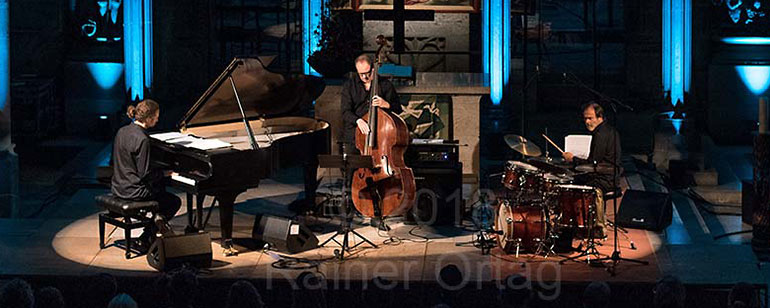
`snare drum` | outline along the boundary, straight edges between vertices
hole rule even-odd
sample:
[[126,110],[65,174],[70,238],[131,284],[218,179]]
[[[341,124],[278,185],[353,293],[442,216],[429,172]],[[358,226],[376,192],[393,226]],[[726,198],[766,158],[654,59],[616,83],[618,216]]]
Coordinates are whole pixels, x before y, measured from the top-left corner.
[[558,191],[557,186],[561,185],[572,184],[574,180],[572,177],[564,175],[559,175],[551,173],[545,173],[543,176],[543,192],[550,194],[557,193]]
[[559,220],[561,226],[582,228],[586,228],[596,224],[597,218],[596,209],[598,205],[599,198],[597,196],[597,191],[594,187],[588,186],[567,184],[569,185],[557,185],[558,203],[561,214]]
[[518,190],[538,193],[542,184],[542,172],[538,168],[526,163],[518,161],[507,161],[502,180],[502,184],[508,189],[513,190]]
[[517,247],[524,251],[535,251],[539,242],[545,239],[546,235],[546,221],[543,215],[542,208],[533,206],[517,206],[511,205],[509,201],[505,200],[500,202],[495,223],[495,230],[502,231],[502,235],[498,235],[498,242],[501,248],[507,253],[516,253]]

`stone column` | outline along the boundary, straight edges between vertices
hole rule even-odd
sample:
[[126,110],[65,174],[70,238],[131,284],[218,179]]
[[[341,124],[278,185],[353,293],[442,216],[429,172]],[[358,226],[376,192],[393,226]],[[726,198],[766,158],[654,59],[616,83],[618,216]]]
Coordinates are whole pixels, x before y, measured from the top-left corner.
[[760,123],[760,129],[754,143],[754,153],[755,163],[753,171],[754,175],[754,196],[753,233],[752,246],[755,251],[770,252],[770,133],[768,135],[767,98],[761,98],[759,106],[760,113],[765,113],[759,115]]

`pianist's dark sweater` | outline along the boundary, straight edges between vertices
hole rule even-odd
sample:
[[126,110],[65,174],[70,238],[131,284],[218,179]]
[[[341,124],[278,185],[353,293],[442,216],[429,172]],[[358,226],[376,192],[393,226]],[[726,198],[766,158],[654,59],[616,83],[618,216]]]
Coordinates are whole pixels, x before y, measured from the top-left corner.
[[160,191],[158,185],[154,185],[162,179],[163,175],[161,170],[150,168],[150,138],[144,128],[136,124],[132,123],[119,129],[114,140],[113,153],[113,173],[111,185],[111,193],[119,198],[135,200],[146,200],[151,198]]

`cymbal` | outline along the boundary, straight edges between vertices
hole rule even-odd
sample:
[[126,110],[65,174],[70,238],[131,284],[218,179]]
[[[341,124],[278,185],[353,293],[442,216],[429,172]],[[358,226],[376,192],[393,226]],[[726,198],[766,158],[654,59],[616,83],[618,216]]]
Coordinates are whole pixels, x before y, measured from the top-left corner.
[[528,142],[525,138],[518,135],[512,134],[504,135],[504,139],[507,145],[512,149],[526,156],[540,156],[541,152],[540,148],[536,145]]
[[528,159],[527,162],[532,165],[536,167],[544,170],[549,173],[568,175],[574,174],[566,168],[563,167],[553,161],[549,161],[542,157],[534,157]]
[[582,172],[586,172],[607,173],[612,173],[613,169],[611,165],[606,163],[599,163],[599,164],[595,166],[592,164],[582,164],[575,167],[575,170]]

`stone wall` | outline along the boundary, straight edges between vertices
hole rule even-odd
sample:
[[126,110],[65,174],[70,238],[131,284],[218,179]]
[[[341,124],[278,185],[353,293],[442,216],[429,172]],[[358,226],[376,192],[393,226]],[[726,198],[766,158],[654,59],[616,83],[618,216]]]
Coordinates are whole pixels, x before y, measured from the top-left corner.
[[[436,13],[433,21],[407,21],[405,25],[405,45],[406,51],[422,51],[433,52],[437,51],[452,52],[467,52],[469,48],[469,38],[470,16],[466,13]],[[469,72],[469,55],[406,54],[400,56],[392,54],[388,57],[390,62],[413,66],[417,72]],[[393,21],[381,21],[365,20],[363,24],[363,51],[373,51],[377,49],[375,38],[379,35],[384,35],[392,44],[393,34]]]

